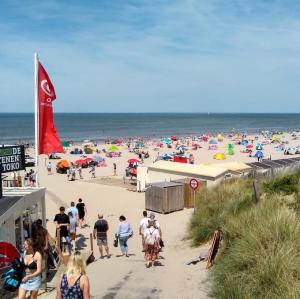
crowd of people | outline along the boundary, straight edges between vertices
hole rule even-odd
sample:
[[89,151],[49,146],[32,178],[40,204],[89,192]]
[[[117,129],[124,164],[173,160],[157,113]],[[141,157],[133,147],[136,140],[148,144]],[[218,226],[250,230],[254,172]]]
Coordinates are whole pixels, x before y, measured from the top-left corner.
[[[59,207],[59,213],[55,215],[54,220],[61,250],[65,250],[64,246],[65,244],[69,254],[69,258],[66,272],[61,276],[57,290],[57,298],[60,299],[78,298],[89,299],[89,280],[86,274],[85,265],[76,242],[77,228],[83,228],[85,224],[85,219],[87,212],[86,206],[80,197],[77,204],[72,201],[69,208]],[[42,220],[39,219],[34,223],[31,236],[25,240],[24,245],[23,264],[24,262],[25,275],[19,288],[19,299],[26,299],[26,293],[30,291],[30,298],[37,298],[38,291],[41,285],[41,278],[42,268],[49,267],[51,260],[48,250],[49,246],[49,236],[48,231],[42,226]],[[156,263],[162,246],[162,231],[159,223],[155,218],[155,214],[152,212],[143,211],[143,217],[139,224],[139,234],[141,237],[142,252],[144,253],[145,264],[147,269]],[[100,257],[98,259],[111,258],[108,242],[108,238],[107,233],[109,229],[109,224],[102,214],[98,213],[98,218],[93,227],[93,238],[97,241]],[[133,235],[133,228],[124,215],[121,215],[115,233],[115,238],[113,245],[120,248],[121,256],[130,257],[129,251],[128,242]]]

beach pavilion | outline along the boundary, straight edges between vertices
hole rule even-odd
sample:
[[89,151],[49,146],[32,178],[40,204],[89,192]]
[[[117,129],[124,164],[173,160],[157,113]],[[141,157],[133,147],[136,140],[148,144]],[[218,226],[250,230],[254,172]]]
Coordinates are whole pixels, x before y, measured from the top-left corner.
[[213,164],[187,164],[160,160],[147,167],[139,166],[137,170],[137,191],[142,191],[150,185],[154,183],[176,181],[188,178],[195,178],[209,186],[216,184],[226,177],[239,177],[248,174],[252,169],[252,167],[243,163],[233,162]]
[[21,187],[3,187],[3,196],[0,200],[0,240],[4,240],[16,246],[16,248],[20,250],[24,241],[25,236],[30,236],[32,223],[38,219],[42,219],[44,224],[46,223],[45,214],[45,188],[33,187],[19,188]]

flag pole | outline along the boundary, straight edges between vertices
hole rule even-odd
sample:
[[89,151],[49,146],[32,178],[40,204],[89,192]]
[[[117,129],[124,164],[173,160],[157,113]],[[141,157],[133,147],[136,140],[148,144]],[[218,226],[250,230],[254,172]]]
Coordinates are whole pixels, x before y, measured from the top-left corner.
[[35,166],[36,172],[35,170],[36,180],[36,185],[38,188],[39,184],[39,171],[38,173],[39,167],[38,159],[39,147],[39,124],[38,105],[38,57],[37,53],[34,53],[34,98],[35,106],[34,104],[35,110]]

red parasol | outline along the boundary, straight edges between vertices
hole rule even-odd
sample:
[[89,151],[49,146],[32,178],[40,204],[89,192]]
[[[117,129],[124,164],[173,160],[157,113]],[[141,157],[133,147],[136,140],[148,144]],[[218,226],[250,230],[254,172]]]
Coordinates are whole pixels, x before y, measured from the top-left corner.
[[6,242],[2,241],[4,242],[0,242],[0,269],[6,267],[10,266],[15,259],[15,258],[19,258],[19,253],[15,246],[14,246],[10,243]]
[[130,165],[131,164],[138,163],[138,160],[134,158],[132,158],[127,161]]

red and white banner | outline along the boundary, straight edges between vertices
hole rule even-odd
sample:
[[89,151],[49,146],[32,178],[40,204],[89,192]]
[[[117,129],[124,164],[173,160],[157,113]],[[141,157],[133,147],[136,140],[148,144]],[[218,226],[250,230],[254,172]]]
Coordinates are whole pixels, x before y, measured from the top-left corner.
[[55,91],[50,79],[47,73],[39,61],[38,66],[38,98],[39,120],[39,154],[62,153],[64,152],[62,145],[54,124],[52,103],[56,98]]

